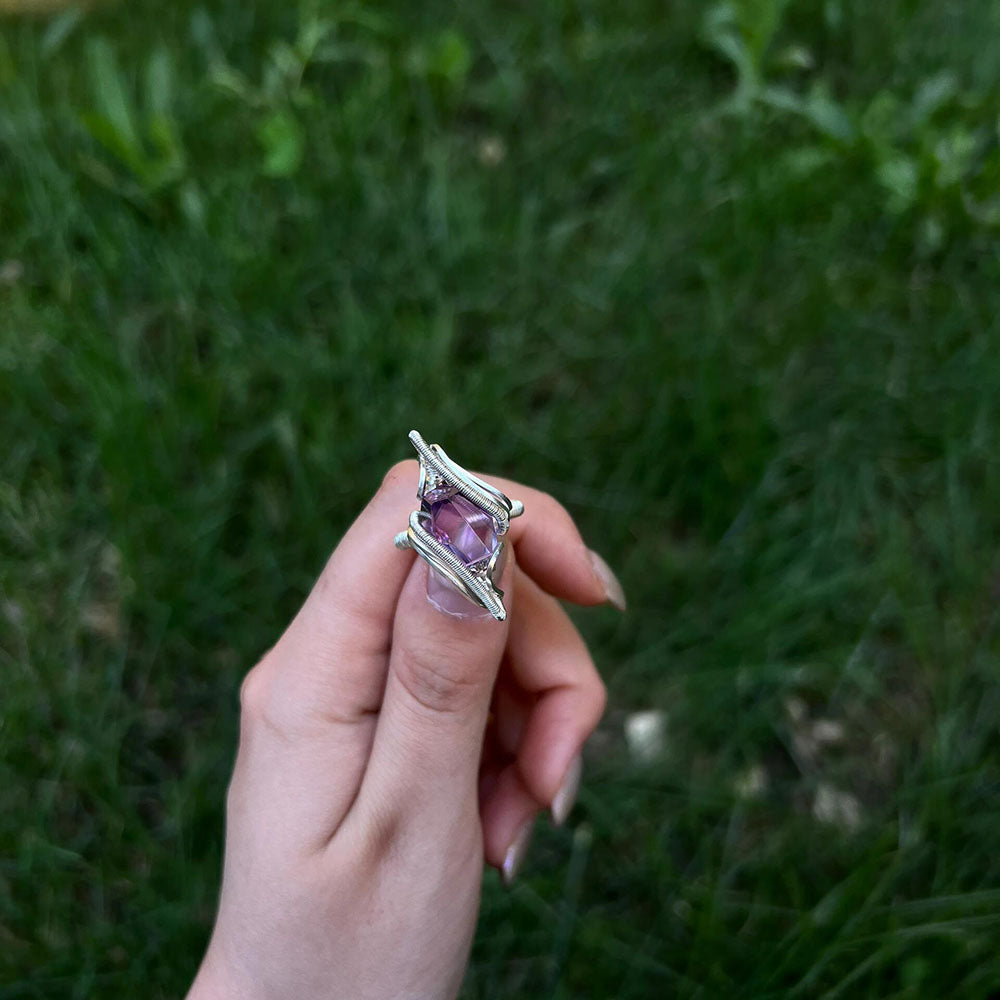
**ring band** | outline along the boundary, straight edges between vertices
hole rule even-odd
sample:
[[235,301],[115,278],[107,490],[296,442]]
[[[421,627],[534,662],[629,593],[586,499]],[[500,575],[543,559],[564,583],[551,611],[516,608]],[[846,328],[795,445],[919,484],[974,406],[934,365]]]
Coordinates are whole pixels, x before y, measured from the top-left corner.
[[[410,514],[408,529],[396,535],[395,546],[401,549],[411,548],[426,561],[439,578],[434,584],[442,585],[456,595],[485,609],[499,622],[506,618],[502,590],[496,585],[502,574],[507,550],[506,536],[511,518],[523,515],[524,507],[520,501],[510,499],[495,487],[474,476],[449,458],[439,444],[428,445],[415,429],[407,435],[419,455],[420,469],[417,496],[421,506]],[[443,605],[433,598],[430,583],[428,597],[445,612],[462,616],[450,601]]]

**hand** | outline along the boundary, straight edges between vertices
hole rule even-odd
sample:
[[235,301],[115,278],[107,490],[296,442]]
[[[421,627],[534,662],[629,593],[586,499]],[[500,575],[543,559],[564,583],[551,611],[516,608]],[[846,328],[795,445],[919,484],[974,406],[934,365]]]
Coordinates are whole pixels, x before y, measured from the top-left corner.
[[501,490],[524,500],[526,515],[510,524],[513,547],[501,583],[509,613],[507,622],[462,620],[439,613],[425,598],[427,566],[391,543],[414,506],[417,462],[394,465],[374,497],[342,539],[311,594],[280,640],[249,673],[242,687],[240,744],[228,797],[224,874],[216,928],[188,999],[452,998],[460,987],[478,913],[483,858],[512,878],[536,813],[547,806],[561,822],[572,805],[580,751],[603,711],[605,692],[586,647],[555,597],[583,604],[622,603],[621,591],[603,563],[586,548],[568,513],[546,494],[493,478]]

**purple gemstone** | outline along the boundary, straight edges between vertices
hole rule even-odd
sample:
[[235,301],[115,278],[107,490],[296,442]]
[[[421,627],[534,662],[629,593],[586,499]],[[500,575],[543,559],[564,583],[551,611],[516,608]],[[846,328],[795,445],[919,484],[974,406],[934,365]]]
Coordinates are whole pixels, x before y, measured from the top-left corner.
[[445,483],[441,483],[432,489],[430,489],[423,493],[423,500],[429,506],[439,503],[452,498],[458,492],[456,488]]
[[[497,526],[493,517],[463,496],[453,487],[443,484],[424,493],[423,499],[431,514],[430,530],[433,535],[459,557],[468,566],[488,560],[497,549],[500,543],[497,533]],[[491,618],[490,612],[471,601],[446,579],[432,569],[428,572],[427,595],[430,602],[442,612],[456,617],[468,619]]]
[[444,490],[439,489],[428,492],[424,499],[429,505],[431,516],[430,530],[435,537],[450,549],[469,566],[489,559],[499,546],[496,522],[492,516],[452,489]]

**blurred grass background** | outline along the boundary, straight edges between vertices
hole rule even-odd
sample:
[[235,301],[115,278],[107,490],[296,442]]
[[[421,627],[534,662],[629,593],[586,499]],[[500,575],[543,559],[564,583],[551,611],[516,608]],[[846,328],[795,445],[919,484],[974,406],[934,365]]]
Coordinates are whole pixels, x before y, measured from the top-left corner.
[[[540,828],[524,879],[509,893],[490,874],[465,997],[985,997],[1000,987],[1000,640],[1000,429],[1000,14],[994,2],[569,0],[540,4],[136,2],[0,21],[0,398],[3,402],[0,504],[0,998],[178,997],[192,978],[211,924],[220,864],[223,795],[234,748],[238,681],[295,610],[333,545],[416,427],[462,460],[548,488],[570,507],[588,539],[621,571],[631,610],[577,615],[610,685],[610,711],[590,750],[586,785],[570,830]],[[663,745],[630,750],[622,731],[635,711],[663,712]]]

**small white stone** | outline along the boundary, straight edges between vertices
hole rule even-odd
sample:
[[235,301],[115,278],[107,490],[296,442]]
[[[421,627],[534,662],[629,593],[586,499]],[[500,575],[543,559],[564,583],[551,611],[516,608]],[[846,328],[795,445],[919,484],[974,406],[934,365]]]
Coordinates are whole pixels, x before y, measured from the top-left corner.
[[761,764],[754,764],[738,774],[733,783],[734,792],[738,798],[745,800],[759,799],[766,790],[769,784],[769,774]]
[[812,740],[816,743],[822,745],[830,745],[842,743],[845,735],[843,726],[839,721],[830,719],[818,719],[812,724],[811,731]]
[[814,818],[821,822],[837,826],[849,832],[856,830],[861,824],[861,806],[858,800],[849,793],[839,790],[827,783],[821,783],[816,790],[812,810]]
[[640,763],[650,763],[662,755],[665,747],[666,728],[667,722],[665,713],[660,710],[646,710],[630,714],[625,720],[624,729],[626,742],[633,758]]
[[489,167],[496,167],[506,158],[507,152],[503,139],[498,136],[487,136],[482,139],[478,146],[478,158],[483,165]]
[[85,606],[81,612],[80,619],[82,626],[92,633],[113,641],[120,638],[122,627],[120,609],[117,603],[95,601]]

